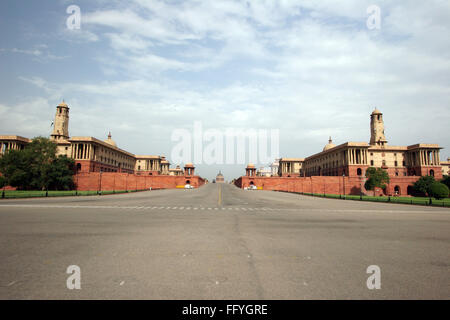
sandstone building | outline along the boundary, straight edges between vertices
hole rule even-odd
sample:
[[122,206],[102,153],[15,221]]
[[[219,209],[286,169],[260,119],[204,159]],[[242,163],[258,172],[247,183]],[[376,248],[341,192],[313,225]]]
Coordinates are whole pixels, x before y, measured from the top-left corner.
[[306,158],[303,163],[303,167],[302,176],[361,176],[365,175],[365,170],[369,167],[377,167],[385,169],[391,177],[406,176],[419,176],[430,175],[438,178],[442,178],[442,172],[440,164],[440,146],[436,144],[416,144],[408,146],[390,146],[385,136],[383,114],[376,108],[372,113],[370,119],[371,134],[370,143],[360,142],[349,142],[336,146],[332,142],[331,137],[328,144],[324,147],[322,152],[313,155]]
[[[370,116],[370,142],[348,142],[338,145],[334,144],[331,137],[321,152],[305,158],[280,158],[279,163],[278,177],[258,177],[255,173],[254,164],[249,164],[246,169],[246,176],[236,179],[236,185],[243,188],[252,185],[271,190],[295,190],[303,192],[334,193],[348,193],[359,194],[364,192],[365,172],[370,167],[376,167],[386,169],[392,181],[384,192],[388,194],[407,195],[411,194],[411,185],[421,176],[430,175],[439,180],[445,174],[449,174],[450,161],[440,161],[440,154],[441,147],[437,144],[429,144],[419,143],[407,146],[393,146],[389,145],[385,135],[383,114],[376,108]],[[331,179],[325,177],[336,177]]]
[[[93,137],[70,137],[69,130],[70,108],[63,100],[56,108],[56,112],[53,124],[53,130],[50,137],[57,145],[57,155],[64,155],[75,160],[77,173],[102,172],[108,172],[135,173],[138,175],[165,175],[180,176],[184,175],[183,170],[178,166],[174,169],[170,169],[170,164],[164,156],[150,155],[135,155],[118,147],[111,134],[103,141]],[[19,150],[24,148],[31,140],[20,136],[2,135],[0,138],[0,155],[10,150]]]
[[220,170],[216,177],[216,180],[215,178],[216,183],[224,183],[225,181],[224,182],[224,177],[222,173],[221,172]]

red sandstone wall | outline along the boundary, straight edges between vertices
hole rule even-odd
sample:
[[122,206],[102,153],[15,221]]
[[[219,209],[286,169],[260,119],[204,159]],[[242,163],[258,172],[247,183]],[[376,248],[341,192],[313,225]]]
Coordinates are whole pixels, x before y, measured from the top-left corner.
[[[253,177],[243,176],[236,180],[235,185],[241,188],[249,187],[253,181],[254,186],[260,187],[264,190],[269,190],[306,193],[344,194],[359,195],[362,189],[363,194],[372,195],[383,195],[383,190],[371,191],[366,191],[364,187],[364,181],[357,177],[318,176],[308,177]],[[407,188],[420,178],[419,176],[409,177],[391,177],[390,182],[386,191],[386,195],[394,195],[394,190],[397,185],[399,189],[399,195],[404,196],[408,195]]]
[[113,172],[103,173],[95,172],[83,173],[84,172],[74,175],[74,181],[79,191],[89,191],[102,190],[106,191],[121,190],[130,190],[159,189],[168,189],[175,188],[178,186],[184,186],[188,179],[192,186],[197,188],[201,186],[205,183],[204,179],[198,176],[184,177],[186,176],[166,176],[162,175],[156,176],[147,176],[124,173],[117,173]]

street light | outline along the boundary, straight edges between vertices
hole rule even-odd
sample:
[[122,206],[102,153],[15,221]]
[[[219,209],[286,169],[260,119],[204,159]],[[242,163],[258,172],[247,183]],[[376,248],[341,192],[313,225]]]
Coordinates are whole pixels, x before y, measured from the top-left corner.
[[360,179],[360,200],[362,200],[362,193],[363,195],[362,189],[362,185],[363,177],[361,174]]
[[343,176],[342,174],[343,180],[343,191],[344,201],[345,199],[345,171],[343,171]]
[[99,188],[99,193],[97,193],[101,195],[102,191],[102,172],[103,172],[101,168],[100,170],[100,174],[99,179],[100,177]]

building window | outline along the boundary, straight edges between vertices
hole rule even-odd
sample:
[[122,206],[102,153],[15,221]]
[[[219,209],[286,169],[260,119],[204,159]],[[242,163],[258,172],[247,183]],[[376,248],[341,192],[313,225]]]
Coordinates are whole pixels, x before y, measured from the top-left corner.
[[404,160],[402,163],[403,166],[406,166],[406,162]]
[[395,172],[395,176],[399,176],[399,173],[397,172]]
[[362,175],[362,170],[363,169],[359,168],[357,170],[357,175],[360,176]]
[[434,170],[430,170],[430,176],[434,176]]
[[399,166],[398,165],[398,161],[395,161],[395,167]]
[[371,160],[370,162],[372,167],[373,165],[374,167],[374,160]]

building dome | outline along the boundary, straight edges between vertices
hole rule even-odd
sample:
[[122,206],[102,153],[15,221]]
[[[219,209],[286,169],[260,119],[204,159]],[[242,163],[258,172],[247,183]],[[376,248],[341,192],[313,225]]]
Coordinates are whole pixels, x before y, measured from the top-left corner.
[[380,112],[376,107],[375,109],[372,113],[372,115],[378,114],[382,114],[381,110]]
[[59,107],[63,107],[67,108],[69,106],[65,103],[64,99],[58,106]]
[[255,165],[251,163],[249,163],[247,167],[248,168],[255,168]]
[[109,139],[103,141],[115,147],[117,147],[117,145],[115,141],[110,138],[112,138],[111,133],[109,133],[108,138]]
[[195,166],[191,163],[188,163],[184,166],[187,167],[193,167]]
[[215,182],[222,183],[224,182],[224,177],[222,173],[221,172],[220,170],[219,173],[217,175],[215,180],[217,181]]
[[324,146],[323,151],[326,151],[335,147],[336,147],[336,145],[332,143],[332,140],[330,136],[329,141],[329,143]]

